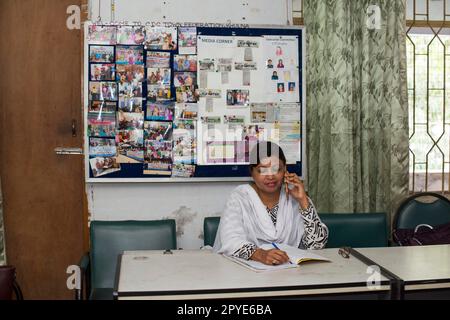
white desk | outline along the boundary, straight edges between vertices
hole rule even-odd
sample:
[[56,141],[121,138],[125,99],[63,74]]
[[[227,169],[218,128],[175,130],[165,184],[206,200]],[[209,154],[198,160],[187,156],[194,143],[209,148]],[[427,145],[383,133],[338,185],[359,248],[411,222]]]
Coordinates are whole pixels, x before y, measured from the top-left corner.
[[389,279],[381,276],[380,286],[368,288],[367,283],[370,275],[365,264],[354,258],[346,259],[338,254],[338,249],[327,249],[317,252],[323,256],[328,258],[333,262],[309,262],[303,263],[297,268],[263,272],[255,272],[244,267],[208,250],[184,250],[172,251],[174,254],[163,254],[163,251],[129,251],[120,256],[119,260],[114,293],[116,299],[177,299],[246,298],[283,297],[313,297],[354,294],[359,295],[369,295],[376,299],[388,297],[390,286]]
[[[415,290],[429,290],[450,289],[450,245],[437,245],[433,246],[392,247],[388,248],[373,248],[355,249],[368,258],[392,272],[404,281],[404,289],[407,298],[408,292]],[[439,298],[450,298],[450,291],[443,291],[445,296],[440,295]]]

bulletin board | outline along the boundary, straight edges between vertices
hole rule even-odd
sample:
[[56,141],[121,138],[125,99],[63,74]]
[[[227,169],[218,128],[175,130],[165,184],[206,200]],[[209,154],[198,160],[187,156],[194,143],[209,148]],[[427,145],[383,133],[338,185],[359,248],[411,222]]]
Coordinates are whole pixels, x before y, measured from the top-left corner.
[[149,182],[242,181],[249,180],[249,152],[258,141],[273,141],[281,146],[287,158],[288,170],[302,176],[305,168],[304,125],[305,112],[304,53],[304,29],[300,27],[280,27],[254,26],[247,28],[161,27],[138,25],[106,25],[86,24],[85,30],[84,116],[85,128],[85,165],[87,182]]

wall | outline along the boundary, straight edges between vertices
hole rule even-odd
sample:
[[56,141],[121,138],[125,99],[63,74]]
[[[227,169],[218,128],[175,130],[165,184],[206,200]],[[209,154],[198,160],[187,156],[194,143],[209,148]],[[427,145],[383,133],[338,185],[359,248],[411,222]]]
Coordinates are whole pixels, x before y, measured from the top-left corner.
[[[430,16],[429,17],[430,20],[436,20],[440,21],[444,20],[443,14],[444,8],[444,1],[446,2],[447,10],[447,14],[450,14],[450,0],[411,0],[406,0],[406,6],[407,10],[406,14],[407,16],[407,20],[413,20],[413,13],[414,1],[416,6],[416,13],[425,13],[426,11],[427,1],[428,1],[429,11]],[[294,17],[299,17],[299,11],[301,11],[301,5],[303,0],[293,0],[293,4],[292,7],[294,11]],[[424,20],[427,18],[423,16],[417,16],[415,20]],[[376,4],[375,0],[373,3]]]
[[96,21],[100,15],[102,21],[131,21],[160,22],[164,21],[175,22],[194,22],[225,23],[229,20],[233,23],[264,24],[287,24],[292,16],[291,1],[281,0],[246,0],[242,1],[234,0],[230,0],[226,1],[222,0],[191,0],[187,1],[179,0],[168,1],[158,0],[115,0],[115,9],[113,13],[111,11],[111,0],[89,0],[91,21]]
[[[148,220],[166,218],[175,218],[177,223],[178,246],[187,249],[199,248],[203,243],[203,219],[207,216],[218,216],[223,208],[227,197],[231,190],[243,182],[204,182],[200,183],[125,183],[87,184],[87,195],[91,220]],[[186,1],[181,1],[116,0],[115,21],[133,21],[208,22],[227,23],[228,19],[231,23],[272,24],[285,25],[291,15],[288,18],[286,1],[262,0],[233,1],[213,0],[189,0],[190,8],[201,8],[201,10],[179,10],[186,7]],[[110,1],[102,0],[100,9],[102,21],[111,21]],[[91,20],[97,20],[99,11],[98,0],[90,1]]]
[[187,249],[198,248],[203,245],[203,219],[207,216],[219,216],[225,203],[227,195],[240,183],[236,182],[228,183],[213,182],[203,183],[141,183],[112,184],[114,183],[88,185],[89,210],[92,214],[92,218],[98,220],[144,220],[166,218],[176,219],[177,225],[177,236],[178,246]]

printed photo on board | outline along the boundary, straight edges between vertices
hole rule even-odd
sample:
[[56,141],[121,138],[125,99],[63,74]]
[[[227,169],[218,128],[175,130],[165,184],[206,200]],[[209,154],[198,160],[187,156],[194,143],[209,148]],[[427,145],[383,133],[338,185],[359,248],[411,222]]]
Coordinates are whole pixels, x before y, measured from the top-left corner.
[[197,74],[193,72],[175,72],[174,75],[174,85],[175,87],[188,86],[192,86],[197,84],[197,80],[196,78]]
[[176,88],[176,101],[180,103],[194,103],[198,101],[199,97],[199,91],[197,87],[195,86],[182,86]]
[[200,60],[199,63],[199,70],[210,71],[214,72],[215,70],[215,60],[213,59],[205,58],[207,59]]
[[114,138],[89,138],[89,156],[92,157],[114,157],[117,155],[116,142]]
[[146,66],[149,68],[170,68],[170,53],[166,52],[159,52],[147,51],[147,55]]
[[117,65],[117,75],[116,80],[123,83],[124,82],[128,82],[130,83],[134,81],[141,82],[145,80],[144,75],[144,66],[142,65]]
[[278,61],[277,68],[284,68],[284,64],[282,59],[279,59]]
[[295,90],[295,84],[297,83],[293,82],[289,82],[288,84],[288,88],[289,92],[294,92]]
[[148,85],[147,88],[147,93],[148,91],[147,97],[148,101],[154,102],[158,101],[162,101],[171,100],[172,96],[171,88],[170,85]]
[[141,46],[117,46],[116,49],[116,63],[118,64],[139,65],[143,65],[144,63],[144,56],[143,47]]
[[173,121],[174,107],[174,103],[172,102],[150,102],[150,100],[147,104],[146,116],[146,120],[147,120]]
[[149,25],[146,29],[146,38],[145,43],[146,49],[151,50],[177,50],[177,27],[150,27]]
[[153,121],[146,121],[144,124],[144,139],[147,140],[154,140],[158,141],[163,140],[169,141],[167,140],[172,140],[173,132],[173,126],[171,122]]
[[196,53],[197,41],[197,32],[196,27],[179,27],[178,30],[178,37],[179,53],[182,54],[194,54]]
[[187,71],[196,72],[197,70],[197,56],[193,55],[176,55],[174,56],[174,60],[173,67],[174,71]]
[[103,44],[112,45],[116,44],[117,40],[117,27],[115,26],[104,26],[90,25],[88,29],[88,39],[89,43],[94,44]]
[[197,119],[198,113],[198,104],[196,103],[176,103],[175,110],[176,118],[179,119]]
[[115,112],[117,109],[117,104],[116,102],[108,101],[90,101],[88,112]]
[[96,177],[102,176],[115,172],[120,171],[121,169],[120,165],[115,157],[97,157],[89,160],[93,176]]
[[139,113],[143,112],[142,103],[142,98],[137,98],[125,96],[119,98],[119,111],[125,112],[128,113]]
[[117,161],[119,163],[139,163],[144,161],[143,131],[137,129],[135,130],[123,130],[119,131],[116,137],[117,143],[118,154]]
[[113,82],[90,82],[89,85],[89,100],[93,101],[94,100],[100,100],[117,101],[118,93],[117,87],[117,83]]
[[115,81],[116,76],[115,73],[115,64],[91,64],[91,69],[90,80],[93,81]]
[[128,130],[143,129],[144,115],[143,113],[132,113],[119,111],[117,114],[118,118],[119,128],[119,130]]
[[277,71],[273,71],[271,78],[271,80],[278,80],[279,78],[278,79],[278,75]]
[[232,106],[243,106],[248,105],[249,101],[249,90],[227,90],[227,105]]
[[127,97],[131,98],[134,97],[139,98],[137,97],[142,98],[142,83],[137,81],[130,82],[132,83],[127,82],[119,83],[119,98],[122,97]]
[[117,42],[118,44],[127,45],[140,45],[144,43],[145,37],[145,28],[141,26],[118,26],[117,29]]
[[147,83],[150,85],[170,85],[171,75],[171,69],[159,68],[148,68],[147,71]]
[[114,54],[114,46],[103,46],[91,45],[89,48],[90,53],[89,54],[89,62],[94,63],[114,63],[115,59]]
[[172,177],[187,178],[193,177],[195,173],[195,165],[192,165],[180,163],[174,163],[172,167]]
[[88,115],[87,130],[88,136],[105,137],[114,137],[116,133],[116,116],[115,112],[89,112]]
[[162,141],[145,140],[145,146],[144,144],[145,149],[144,158],[145,163],[148,163],[164,161],[172,161],[172,141]]

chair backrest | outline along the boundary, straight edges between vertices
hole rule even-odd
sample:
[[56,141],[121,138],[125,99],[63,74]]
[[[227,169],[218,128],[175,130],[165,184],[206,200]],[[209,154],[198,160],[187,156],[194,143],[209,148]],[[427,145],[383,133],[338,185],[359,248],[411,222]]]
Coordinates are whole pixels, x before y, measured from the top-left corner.
[[[429,192],[415,194],[405,199],[400,205],[395,214],[393,224],[393,229],[413,229],[420,224],[426,224],[434,226],[450,222],[450,200],[440,194]],[[434,202],[429,203],[421,202],[416,199],[422,197],[432,197],[436,199]]]
[[217,232],[220,221],[220,217],[206,217],[204,220],[204,246],[208,245],[213,246]]
[[91,256],[91,288],[113,288],[118,257],[123,251],[132,250],[155,250],[176,249],[176,229],[175,220],[169,218],[168,220],[148,221],[93,221],[90,226]]
[[[326,248],[335,248],[345,246],[350,246],[355,248],[360,247],[384,247],[388,246],[388,227],[386,213],[357,213],[339,214],[335,213],[331,214],[325,213],[319,215],[323,223],[326,224],[329,230],[329,237]],[[221,217],[206,217],[204,220],[204,245],[208,245],[213,246]]]
[[321,220],[329,229],[329,236],[326,248],[336,248],[346,246],[357,248],[366,247],[384,247],[388,246],[388,227],[386,213],[321,213],[319,216]]

